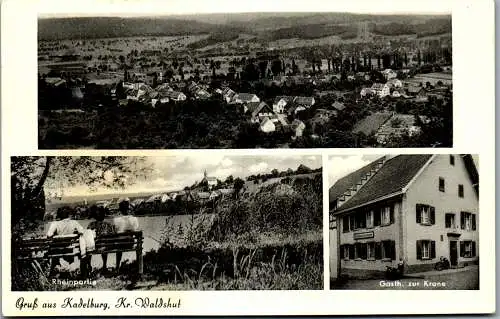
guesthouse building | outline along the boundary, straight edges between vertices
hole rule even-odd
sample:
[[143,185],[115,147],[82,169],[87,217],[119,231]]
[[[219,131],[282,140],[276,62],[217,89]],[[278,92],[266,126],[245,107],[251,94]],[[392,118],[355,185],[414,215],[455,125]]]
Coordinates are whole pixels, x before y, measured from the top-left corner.
[[396,267],[399,261],[404,261],[406,273],[411,273],[432,270],[441,257],[447,258],[453,268],[461,267],[478,262],[479,242],[479,200],[478,173],[472,156],[455,154],[416,155],[384,156],[338,180],[329,190],[330,204],[330,250],[339,264],[338,270],[364,273],[385,271],[387,266]]

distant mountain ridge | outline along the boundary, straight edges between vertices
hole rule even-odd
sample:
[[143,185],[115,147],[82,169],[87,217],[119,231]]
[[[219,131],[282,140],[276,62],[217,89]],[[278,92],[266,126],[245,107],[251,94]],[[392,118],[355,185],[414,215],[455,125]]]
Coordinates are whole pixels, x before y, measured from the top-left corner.
[[261,32],[267,30],[277,30],[283,28],[298,28],[302,25],[321,24],[353,24],[364,21],[374,23],[399,23],[404,24],[421,23],[433,19],[451,19],[451,15],[382,15],[343,13],[328,13],[282,12],[277,13],[265,12],[261,13],[249,13],[185,15],[178,15],[151,17],[76,17],[54,18],[39,18],[38,23],[38,40],[86,39],[143,36],[172,36],[215,33],[232,32],[236,30],[248,33]]

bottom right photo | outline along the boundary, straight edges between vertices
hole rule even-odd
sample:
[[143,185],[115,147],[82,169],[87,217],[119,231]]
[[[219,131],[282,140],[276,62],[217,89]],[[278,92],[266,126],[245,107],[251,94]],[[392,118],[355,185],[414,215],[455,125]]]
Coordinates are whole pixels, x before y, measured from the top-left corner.
[[330,225],[329,238],[330,260],[330,289],[349,289],[372,290],[380,289],[455,290],[478,290],[479,284],[479,156],[472,154],[421,154],[383,155],[333,155],[328,158],[329,208]]

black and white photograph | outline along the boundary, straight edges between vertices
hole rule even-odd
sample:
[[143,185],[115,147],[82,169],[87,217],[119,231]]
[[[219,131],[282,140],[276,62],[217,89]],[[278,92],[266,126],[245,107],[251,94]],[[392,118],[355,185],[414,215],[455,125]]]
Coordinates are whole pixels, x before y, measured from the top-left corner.
[[386,289],[416,289],[479,290],[479,193],[478,156],[467,154],[409,154],[395,155],[330,156],[328,166],[329,179],[330,247],[330,289],[358,289],[363,290]]
[[322,156],[230,156],[205,154],[201,162],[197,156],[106,157],[102,156],[11,157],[11,291],[153,290],[323,290],[323,249]]
[[369,14],[365,10],[344,12],[308,12],[287,12],[284,6],[282,12],[266,12],[193,14],[123,15],[111,13],[95,16],[40,14],[38,20],[38,149],[208,149],[418,147],[453,147],[452,13],[423,14],[418,12],[396,13],[392,11]]

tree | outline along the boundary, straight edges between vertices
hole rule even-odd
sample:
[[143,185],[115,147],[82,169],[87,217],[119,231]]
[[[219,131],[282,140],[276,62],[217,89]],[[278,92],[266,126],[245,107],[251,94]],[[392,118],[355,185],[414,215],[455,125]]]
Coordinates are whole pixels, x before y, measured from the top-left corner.
[[77,156],[67,157],[63,156],[57,157],[11,157],[11,195],[12,201],[11,206],[12,226],[14,227],[23,220],[34,221],[43,217],[45,207],[40,207],[39,203],[44,193],[44,188],[64,188],[77,185],[86,185],[91,192],[101,188],[119,189],[131,184],[139,178],[147,176],[152,169],[147,165],[145,158],[135,157],[83,157]]
[[272,64],[271,65],[271,70],[274,76],[276,76],[280,74],[284,71],[284,68],[282,68],[282,64],[280,60],[273,60]]
[[230,185],[234,183],[234,177],[231,175],[230,175],[226,178],[225,183],[229,185]]
[[280,172],[276,169],[273,169],[271,172],[271,173],[273,177],[277,177],[279,173]]
[[245,183],[242,179],[238,177],[238,178],[235,179],[234,182],[233,186],[235,198],[237,198]]

